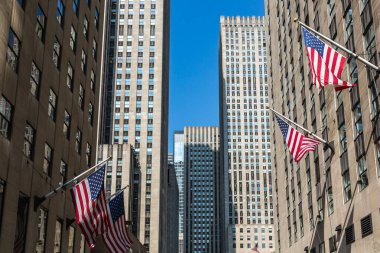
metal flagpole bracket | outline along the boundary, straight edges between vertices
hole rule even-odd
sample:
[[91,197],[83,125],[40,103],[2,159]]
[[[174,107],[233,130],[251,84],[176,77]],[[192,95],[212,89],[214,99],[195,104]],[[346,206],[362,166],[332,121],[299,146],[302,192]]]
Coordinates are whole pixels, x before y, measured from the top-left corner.
[[130,185],[128,185],[126,186],[115,193],[111,195],[111,196],[106,199],[109,200],[120,193],[124,191],[125,189],[130,187]]
[[37,211],[38,207],[47,199],[43,196],[41,197],[37,196],[34,196],[34,211]]
[[85,175],[91,171],[95,169],[101,165],[105,163],[113,157],[111,155],[110,157],[88,169],[77,176],[76,176],[65,183],[64,184],[57,187],[52,191],[48,193],[41,197],[37,196],[34,196],[34,210],[36,211],[41,204],[47,199],[53,196],[57,193],[61,191],[65,191],[67,187],[68,186],[73,183],[77,183],[75,182],[81,177]]
[[329,149],[331,150],[331,156],[333,156],[335,154],[334,141],[330,141],[332,142],[325,143],[324,148],[324,150]]
[[66,230],[73,224],[75,224],[76,218],[75,217],[73,218],[66,218]]

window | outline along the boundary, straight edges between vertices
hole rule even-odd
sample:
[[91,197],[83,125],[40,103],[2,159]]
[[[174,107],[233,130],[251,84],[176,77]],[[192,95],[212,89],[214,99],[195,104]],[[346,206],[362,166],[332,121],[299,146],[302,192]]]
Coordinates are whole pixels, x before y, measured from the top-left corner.
[[328,207],[328,213],[331,214],[334,212],[334,206],[333,197],[332,186],[330,186],[327,190]]
[[[5,187],[5,180],[4,182],[1,178],[0,180],[0,229],[1,227],[2,216],[3,210],[4,201]],[[0,231],[0,236],[1,234],[1,229]]]
[[96,78],[95,74],[93,70],[91,70],[91,81],[90,86],[93,91],[95,91],[95,82]]
[[68,245],[68,251],[66,252],[70,253],[74,253],[74,244],[75,232],[75,228],[72,226],[69,227]]
[[329,238],[329,252],[332,253],[330,252],[335,252],[336,250],[336,238],[337,237],[333,236]]
[[74,72],[71,64],[69,63],[68,62],[67,78],[67,85],[71,91],[73,88],[73,80]]
[[35,135],[35,131],[33,127],[28,123],[26,123],[24,137],[24,149],[23,151],[25,155],[28,159],[33,160],[34,143]]
[[64,184],[62,183],[66,182],[67,169],[68,167],[66,163],[62,160],[61,159],[60,168],[60,177],[61,175],[60,183]]
[[86,149],[86,157],[87,165],[90,166],[91,161],[92,149],[91,145],[88,143],[87,142]]
[[323,200],[324,200],[321,196],[317,201],[318,209],[318,213],[319,217],[318,222],[322,222],[324,218],[324,214],[323,205],[324,205]]
[[66,109],[65,111],[64,122],[63,129],[63,133],[67,140],[68,138],[69,140],[70,134],[70,129],[71,121],[71,117],[69,113],[68,113]]
[[86,16],[84,18],[84,25],[83,34],[86,39],[88,38],[88,20]]
[[151,25],[150,28],[150,36],[154,36],[155,34],[155,25]]
[[39,89],[40,85],[41,75],[40,71],[36,65],[35,62],[32,62],[31,72],[30,85],[30,91],[32,95],[36,98],[38,98],[39,94]]
[[[0,134],[6,138],[10,139],[12,125],[11,123],[13,112],[13,107],[10,103],[6,98],[2,96],[0,99]],[[0,211],[1,213],[1,209]],[[1,219],[1,215],[0,217]]]
[[96,60],[97,54],[97,43],[95,39],[93,39],[93,45],[92,54],[94,59]]
[[82,135],[81,131],[78,129],[77,128],[76,138],[75,149],[78,154],[82,153],[81,152],[81,149]]
[[86,72],[86,70],[87,56],[84,50],[82,48],[81,63],[81,68],[83,72]]
[[80,83],[79,92],[78,103],[81,109],[83,110],[84,102],[84,90],[82,85]]
[[57,8],[56,15],[58,23],[63,27],[64,21],[63,23],[64,19],[64,10],[65,8],[63,3],[62,0],[57,0]]
[[40,5],[38,5],[37,11],[37,15],[36,32],[38,37],[39,37],[41,41],[44,41],[45,31],[46,17]]
[[76,45],[76,40],[77,34],[73,26],[71,26],[70,36],[70,40],[69,45],[70,43],[70,48],[74,51],[75,51]]
[[73,6],[73,11],[76,15],[77,17],[79,13],[79,0],[73,0],[73,4],[72,8]]
[[363,131],[362,117],[362,113],[360,103],[356,105],[353,111],[355,124],[355,136],[356,136],[360,135]]
[[346,125],[344,123],[339,127],[338,132],[339,130],[339,136],[340,150],[341,154],[345,152],[346,150],[347,152],[347,140]]
[[21,44],[20,41],[12,29],[10,27],[9,31],[8,40],[8,45],[7,54],[6,58],[7,62],[14,71],[17,72],[18,66],[19,53]]
[[62,222],[59,218],[56,222],[55,231],[54,248],[54,253],[61,253],[61,249],[62,233]]
[[19,196],[18,200],[17,215],[17,228],[15,233],[14,248],[13,252],[25,252],[26,237],[27,233],[24,231],[27,231],[28,216],[29,198],[29,197],[22,193],[20,193]]
[[98,29],[99,21],[99,12],[97,8],[95,6],[94,15],[94,23],[96,28]]
[[88,114],[88,121],[91,125],[93,124],[94,108],[92,104],[93,103],[89,103]]
[[56,113],[57,97],[55,93],[50,88],[49,100],[48,111],[48,115],[51,119],[51,120],[55,121]]
[[53,45],[53,62],[58,69],[60,66],[61,47],[60,43],[59,43],[57,38],[56,37]]
[[349,170],[347,170],[343,173],[342,178],[343,176],[343,182],[344,196],[345,202],[349,201],[350,200],[352,196],[351,195],[351,184],[350,179]]
[[367,187],[369,182],[368,181],[368,174],[366,162],[365,156],[363,156],[359,159],[358,164],[358,174],[360,181],[361,179],[360,190],[362,190]]
[[47,226],[47,221],[48,211],[44,208],[43,207],[39,209],[38,225],[37,238],[36,248],[35,252],[38,253],[43,253],[45,252],[46,238],[47,232],[46,234]]
[[52,148],[46,143],[45,142],[44,157],[43,168],[43,172],[49,176],[51,176],[52,159],[53,153]]

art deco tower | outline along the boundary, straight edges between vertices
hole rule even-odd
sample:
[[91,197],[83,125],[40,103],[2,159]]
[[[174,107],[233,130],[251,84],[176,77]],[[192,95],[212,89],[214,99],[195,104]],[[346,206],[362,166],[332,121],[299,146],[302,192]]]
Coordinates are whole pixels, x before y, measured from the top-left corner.
[[225,252],[250,252],[257,242],[260,252],[274,252],[273,234],[272,177],[269,113],[266,107],[268,103],[268,92],[266,54],[266,34],[265,21],[263,17],[220,17],[220,52],[219,56],[220,94],[220,113],[221,149],[223,161],[224,185],[224,232]]
[[133,146],[138,157],[140,170],[134,171],[134,189],[139,189],[139,200],[133,204],[138,217],[135,231],[138,238],[146,247],[149,252],[166,252],[166,210],[168,123],[169,59],[169,0],[109,0],[106,62],[104,66],[105,74],[101,143],[108,144],[118,144],[127,143]]

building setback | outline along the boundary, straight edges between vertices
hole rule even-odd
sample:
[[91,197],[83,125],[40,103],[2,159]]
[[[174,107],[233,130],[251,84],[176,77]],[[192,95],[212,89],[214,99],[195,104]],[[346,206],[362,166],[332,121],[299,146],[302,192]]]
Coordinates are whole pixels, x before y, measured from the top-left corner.
[[380,171],[380,154],[378,146],[380,137],[379,104],[379,75],[351,57],[342,74],[342,79],[357,83],[357,87],[337,92],[331,86],[319,91],[311,82],[308,62],[301,29],[293,20],[295,17],[329,37],[378,65],[378,55],[380,16],[375,14],[380,10],[380,2],[372,0],[360,1],[270,1],[266,0],[266,11],[269,34],[268,38],[270,83],[270,105],[276,110],[329,141],[335,150],[335,154],[322,145],[308,155],[296,165],[284,144],[283,137],[277,125],[273,123],[272,153],[275,170],[274,176],[276,220],[275,225],[277,252],[379,252],[377,239],[380,235],[379,201],[380,187],[379,181]]
[[260,252],[274,252],[273,229],[272,183],[272,173],[270,139],[269,113],[266,107],[268,103],[268,91],[266,57],[266,33],[264,17],[220,17],[220,43],[219,48],[220,108],[221,153],[223,164],[223,179],[224,197],[223,201],[224,215],[224,252],[250,252],[257,242]]
[[179,194],[179,224],[178,245],[179,243],[178,253],[184,253],[184,183],[185,185],[184,178],[184,131],[175,131],[174,134],[174,166],[177,179]]
[[104,64],[105,78],[104,86],[102,131],[100,138],[102,144],[118,144],[127,143],[133,146],[139,161],[140,171],[136,171],[134,176],[140,185],[136,186],[139,190],[137,226],[136,236],[144,245],[149,253],[167,252],[166,229],[167,183],[168,108],[169,74],[169,42],[170,0],[125,1],[121,0],[110,0],[109,5],[107,24],[108,34],[105,42],[107,46],[106,60]]
[[184,131],[185,177],[185,252],[189,253],[196,252],[201,252],[220,253],[220,227],[219,204],[219,196],[220,192],[219,175],[220,170],[219,161],[219,132],[218,127],[185,127]]
[[0,248],[2,252],[89,252],[79,228],[75,224],[75,212],[69,190],[58,194],[38,206],[35,198],[44,195],[55,187],[95,164],[99,99],[100,90],[104,5],[104,1],[66,1],[62,0],[42,1],[9,0],[0,2],[0,162]]

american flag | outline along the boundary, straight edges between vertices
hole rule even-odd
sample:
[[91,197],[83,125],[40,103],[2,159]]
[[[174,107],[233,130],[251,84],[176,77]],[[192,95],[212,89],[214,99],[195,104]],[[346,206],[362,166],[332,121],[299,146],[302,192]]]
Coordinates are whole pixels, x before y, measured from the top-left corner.
[[260,252],[258,250],[258,243],[256,242],[253,249],[252,250],[256,252]]
[[302,30],[304,35],[305,43],[307,50],[307,55],[309,60],[311,71],[312,82],[320,89],[324,86],[329,85],[334,85],[336,90],[340,90],[351,87],[356,86],[356,84],[352,84],[342,80],[340,78],[346,59],[345,57],[319,39],[309,32],[306,28],[302,27]]
[[103,234],[108,229],[108,216],[104,184],[105,169],[107,165],[103,165],[96,171],[74,186],[71,190],[76,213],[76,223],[78,224],[82,231],[91,250],[95,246],[96,236]]
[[109,228],[107,233],[103,234],[103,239],[108,249],[112,253],[126,253],[130,248],[132,244],[132,241],[129,236],[127,230],[125,222],[124,197],[123,191],[111,199],[108,204],[109,220]]
[[315,147],[321,143],[320,141],[312,138],[307,137],[296,130],[279,117],[276,114],[276,118],[278,122],[281,131],[283,135],[290,152],[293,156],[295,161],[297,162],[302,159],[302,158],[306,153],[307,152],[316,150],[315,149]]

